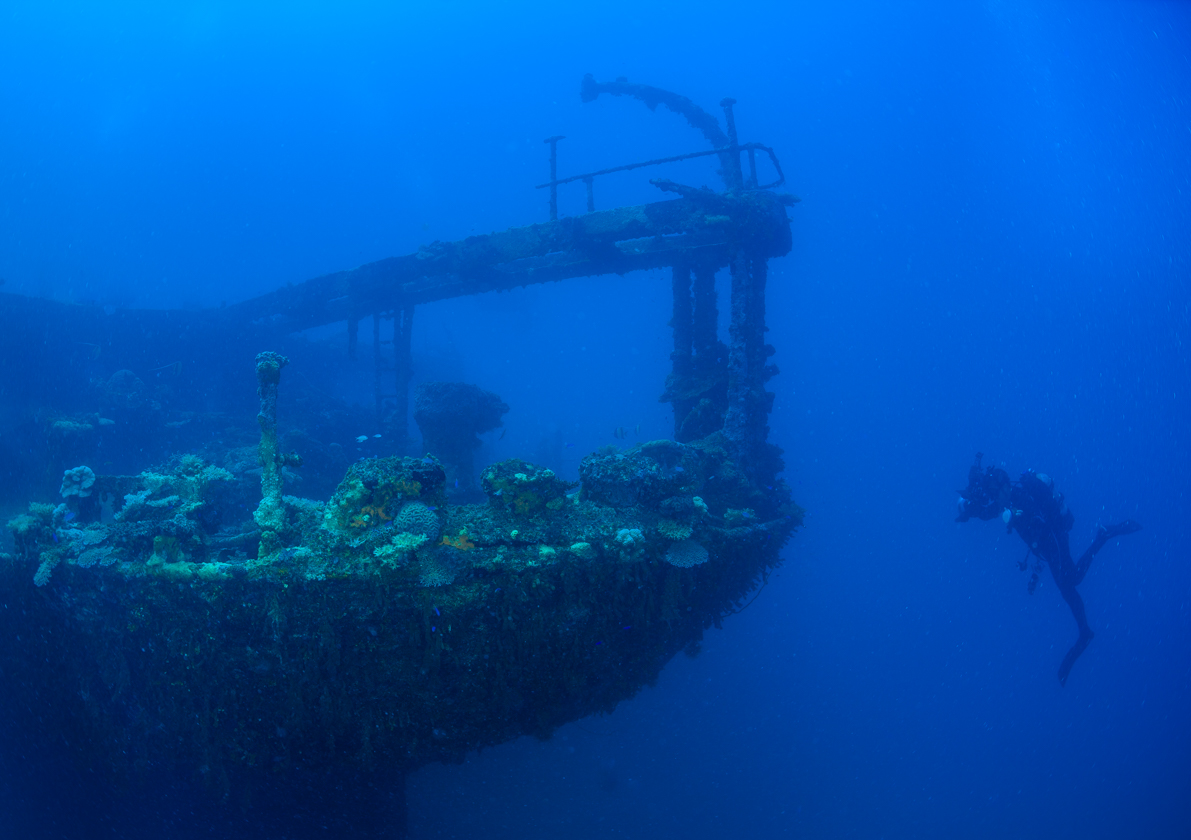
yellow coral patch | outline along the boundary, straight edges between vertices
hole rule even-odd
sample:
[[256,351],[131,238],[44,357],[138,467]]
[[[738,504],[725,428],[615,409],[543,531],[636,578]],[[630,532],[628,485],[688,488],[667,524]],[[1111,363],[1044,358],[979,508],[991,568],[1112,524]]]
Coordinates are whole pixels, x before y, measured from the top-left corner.
[[360,513],[354,517],[349,524],[351,528],[362,528],[370,525],[376,526],[392,520],[386,513],[383,505],[368,505],[363,507]]
[[395,483],[394,488],[399,497],[404,496],[409,496],[414,497],[420,495],[421,490],[421,486],[420,482],[414,481],[408,481],[403,479]]

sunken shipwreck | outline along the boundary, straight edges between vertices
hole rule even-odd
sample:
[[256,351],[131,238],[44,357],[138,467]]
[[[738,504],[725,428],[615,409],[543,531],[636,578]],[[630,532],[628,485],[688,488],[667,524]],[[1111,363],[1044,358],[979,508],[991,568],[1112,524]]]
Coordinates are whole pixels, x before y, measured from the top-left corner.
[[[344,826],[363,836],[403,836],[401,779],[414,769],[525,735],[547,737],[562,724],[611,709],[653,681],[667,662],[748,602],[773,568],[803,515],[782,478],[781,450],[768,440],[773,348],[764,340],[767,262],[792,248],[783,173],[772,148],[738,141],[731,99],[722,100],[722,121],[681,95],[623,80],[600,83],[584,79],[582,97],[625,96],[679,114],[708,141],[705,150],[567,177],[557,175],[557,138],[549,138],[549,221],[450,242],[285,287],[262,297],[210,310],[115,310],[0,294],[0,351],[10,367],[62,371],[20,396],[47,406],[24,430],[40,468],[7,526],[11,541],[0,559],[0,710],[38,743],[63,751],[82,775],[112,792],[146,789],[166,778],[200,791],[216,808],[288,811],[315,800],[340,808]],[[572,482],[543,465],[517,459],[477,467],[477,434],[499,427],[508,408],[499,396],[465,382],[424,383],[411,392],[410,342],[417,306],[446,298],[643,269],[668,269],[672,280],[672,369],[658,394],[673,407],[673,437],[587,454]],[[278,396],[302,369],[288,338],[302,329],[344,322],[352,358],[361,324],[374,336],[375,413],[397,453],[352,461],[328,444],[336,407],[310,404],[297,416],[279,416]],[[593,183],[606,173],[703,156],[717,157],[723,190],[655,180],[663,201],[596,211]],[[180,399],[165,407],[135,371],[159,368],[162,357],[193,361],[170,370],[176,394],[203,394],[221,382],[255,382],[257,404],[214,408]],[[557,190],[573,182],[587,189],[587,213],[559,219]],[[134,435],[147,462],[100,459],[101,443]],[[74,358],[95,348],[107,370],[98,384],[79,381]],[[213,341],[239,365],[201,364]],[[715,275],[730,271],[730,301],[717,301]],[[285,491],[292,474],[304,475],[303,497]],[[716,334],[720,306],[729,311],[727,336]],[[233,415],[251,422],[251,431],[231,432]]]

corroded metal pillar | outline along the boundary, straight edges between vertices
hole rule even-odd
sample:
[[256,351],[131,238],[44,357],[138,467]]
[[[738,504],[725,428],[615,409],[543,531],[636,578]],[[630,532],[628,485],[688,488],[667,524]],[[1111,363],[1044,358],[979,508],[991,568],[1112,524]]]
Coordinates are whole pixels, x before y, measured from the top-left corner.
[[671,355],[672,365],[661,400],[673,404],[675,418],[674,440],[687,443],[722,429],[724,424],[727,396],[727,347],[718,337],[718,312],[716,286],[716,266],[710,263],[699,264],[692,270],[684,266],[674,268],[673,285],[673,317],[670,323],[674,331],[674,350]]
[[718,308],[715,284],[716,268],[713,264],[697,266],[694,272],[694,287],[693,346],[696,368],[704,372],[714,367],[720,355],[721,346],[717,336],[718,324]]
[[686,392],[689,388],[689,381],[694,368],[694,311],[691,288],[691,269],[685,265],[677,265],[672,268],[673,309],[670,324],[673,331],[674,348],[671,354],[672,372],[667,378],[666,389],[659,401],[671,401],[674,413],[675,438],[679,439],[683,422],[692,408],[694,401]]
[[751,256],[743,249],[738,251],[731,264],[732,278],[730,337],[728,367],[728,403],[723,432],[737,449],[738,456],[755,479],[781,469],[768,463],[767,454],[768,415],[772,407],[773,395],[764,388],[765,382],[777,373],[777,368],[765,362],[775,352],[773,346],[765,344],[765,288],[767,276],[767,259]]
[[394,311],[394,328],[393,337],[395,380],[395,405],[391,433],[396,437],[398,446],[404,451],[408,448],[409,435],[408,422],[410,397],[409,392],[412,375],[411,347],[414,307],[413,303],[406,303]]
[[380,428],[382,421],[383,395],[382,391],[383,359],[381,348],[380,329],[382,314],[378,309],[372,313],[373,362],[374,366],[374,395],[376,428]]
[[558,141],[566,137],[558,135],[544,139],[543,143],[550,145],[550,220],[555,222],[558,218],[557,189],[557,145]]
[[744,185],[739,155],[739,145],[733,110],[736,99],[729,97],[721,100],[720,104],[724,111],[727,129],[728,149],[727,153],[721,156],[723,167],[723,177],[727,186],[730,191],[743,189]]
[[260,408],[257,418],[261,434],[258,450],[261,469],[261,486],[262,500],[253,515],[256,523],[261,530],[259,556],[263,557],[273,553],[278,548],[278,535],[284,526],[285,514],[282,498],[283,490],[283,469],[288,459],[280,453],[277,431],[277,400],[281,369],[290,362],[285,356],[270,351],[257,354],[256,367]]

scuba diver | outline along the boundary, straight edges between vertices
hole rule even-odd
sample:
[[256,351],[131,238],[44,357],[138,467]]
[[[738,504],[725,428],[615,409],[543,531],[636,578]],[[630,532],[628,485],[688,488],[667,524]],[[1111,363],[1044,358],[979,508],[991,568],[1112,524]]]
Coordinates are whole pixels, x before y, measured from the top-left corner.
[[[1026,558],[1019,566],[1024,571],[1031,553],[1047,563],[1060,593],[1071,609],[1079,630],[1079,637],[1066,654],[1058,671],[1059,682],[1064,686],[1074,663],[1087,647],[1094,635],[1088,624],[1082,599],[1076,589],[1087,573],[1096,553],[1110,540],[1140,530],[1142,525],[1129,519],[1107,527],[1099,526],[1092,543],[1076,561],[1072,560],[1068,535],[1075,519],[1047,475],[1030,470],[1023,473],[1017,482],[1012,482],[1004,470],[992,467],[982,468],[983,453],[977,453],[974,465],[969,469],[968,486],[959,493],[957,523],[974,517],[985,521],[1000,517],[1010,532],[1016,530],[1028,547]],[[1028,585],[1031,595],[1038,581],[1037,567]]]

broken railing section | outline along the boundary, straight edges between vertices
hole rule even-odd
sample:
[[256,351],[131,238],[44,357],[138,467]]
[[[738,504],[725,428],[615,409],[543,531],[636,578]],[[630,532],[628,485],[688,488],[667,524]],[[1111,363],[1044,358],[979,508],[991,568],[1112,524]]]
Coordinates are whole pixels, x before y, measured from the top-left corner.
[[[653,111],[660,104],[681,115],[711,143],[712,149],[622,165],[560,179],[557,175],[557,144],[564,136],[553,136],[543,141],[550,146],[550,180],[534,188],[550,190],[550,220],[558,220],[557,190],[560,185],[580,181],[586,185],[587,213],[595,211],[593,179],[602,175],[714,155],[720,158],[720,174],[729,192],[776,188],[785,183],[785,176],[773,149],[760,143],[739,144],[733,109],[736,99],[726,98],[719,102],[725,113],[726,134],[714,117],[688,98],[656,87],[630,83],[622,77],[611,83],[599,83],[589,74],[584,77],[581,88],[581,101],[592,102],[603,92],[616,96],[627,95],[639,99]],[[777,180],[761,186],[757,181],[756,151],[762,151],[767,154],[777,174]],[[740,159],[741,152],[746,152],[749,165],[749,175],[747,179],[743,175]]]
[[591,74],[586,74],[581,84],[581,100],[586,103],[594,101],[603,93],[618,96],[626,95],[638,99],[654,112],[659,104],[684,117],[691,126],[701,132],[720,157],[722,177],[728,190],[739,190],[743,185],[740,173],[739,154],[731,154],[736,143],[735,125],[730,106],[736,101],[726,98],[720,105],[725,108],[729,132],[725,133],[720,127],[716,118],[687,97],[656,87],[635,83],[630,83],[626,77],[618,77],[614,82],[598,83]]
[[[538,189],[550,188],[550,217],[552,221],[557,220],[557,186],[582,180],[586,186],[588,213],[595,212],[593,178],[608,174],[720,154],[724,151],[717,149],[683,154],[617,166],[560,179],[556,177],[557,159],[557,141],[564,137],[551,137],[544,142],[553,142],[551,154],[551,181],[534,186]],[[742,151],[747,152],[750,168],[749,178],[744,183],[743,189],[772,189],[785,182],[778,162],[772,148],[759,143],[749,143],[732,147],[738,152]],[[756,155],[757,150],[767,152],[780,177],[776,181],[763,185],[757,184]]]

